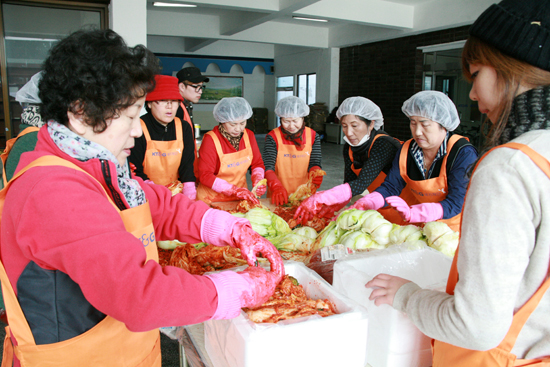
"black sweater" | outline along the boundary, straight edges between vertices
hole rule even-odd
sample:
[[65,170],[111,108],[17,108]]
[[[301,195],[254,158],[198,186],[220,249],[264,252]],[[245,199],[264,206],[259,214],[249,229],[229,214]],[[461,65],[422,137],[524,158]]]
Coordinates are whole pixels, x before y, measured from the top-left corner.
[[[195,182],[195,178],[193,170],[194,158],[194,136],[190,126],[187,122],[182,121],[182,128],[184,144],[184,148],[181,161],[178,172],[180,182]],[[146,125],[152,140],[161,141],[171,141],[176,140],[176,126],[174,120],[165,126],[156,121],[151,112],[140,117]],[[135,145],[128,160],[136,166],[135,174],[145,180],[149,179],[143,171],[143,165],[146,149],[146,140],[143,134],[140,138],[135,139]]]

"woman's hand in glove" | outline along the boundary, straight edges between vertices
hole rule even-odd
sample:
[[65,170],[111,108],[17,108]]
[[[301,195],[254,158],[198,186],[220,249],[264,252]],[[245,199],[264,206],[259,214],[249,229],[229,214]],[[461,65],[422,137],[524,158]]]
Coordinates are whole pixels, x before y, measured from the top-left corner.
[[278,275],[278,280],[281,280],[284,274],[284,268],[283,261],[279,253],[273,244],[261,236],[253,230],[249,223],[239,222],[234,224],[232,231],[232,237],[235,247],[239,248],[244,258],[250,266],[254,266],[257,261],[257,253],[268,259],[271,265],[271,271]]
[[238,273],[245,279],[249,286],[249,288],[244,290],[241,295],[241,307],[253,307],[258,306],[266,302],[273,295],[275,288],[283,276],[279,277],[275,272],[267,272],[262,267],[250,266],[243,271]]
[[224,180],[219,178],[216,178],[212,187],[214,191],[218,192],[230,197],[235,197],[241,200],[245,200],[249,201],[255,205],[260,206],[260,202],[248,189],[239,187],[235,185],[231,184]]
[[331,210],[332,212],[331,218],[334,214],[334,209],[338,207],[337,211],[347,204],[351,198],[352,193],[349,184],[345,184],[339,185],[329,190],[318,192],[305,200],[301,204],[296,211],[294,217],[298,222],[303,224],[309,221],[317,214],[323,212],[324,215],[328,215]]
[[[319,168],[315,169],[312,169],[309,173],[308,179],[309,178],[310,178],[313,184],[318,188],[321,186],[323,179],[323,175],[317,175],[316,176],[315,171],[320,170]],[[314,176],[316,177],[311,177]]]
[[[253,169],[251,173],[251,178],[253,188],[254,187],[262,180],[264,179],[264,169],[260,167],[256,167],[258,168]],[[259,197],[263,196],[266,192],[267,190],[267,186],[265,185],[259,185],[256,189],[256,196]]]
[[288,193],[276,175],[273,170],[268,170],[265,174],[267,181],[268,186],[271,191],[271,203],[277,205],[282,205],[288,203],[288,197],[289,197]]
[[385,201],[383,195],[375,191],[371,193],[356,201],[353,205],[349,207],[349,209],[370,210],[376,210],[381,208],[385,205]]
[[443,216],[443,209],[440,203],[427,203],[417,204],[410,207],[403,199],[397,196],[393,196],[386,198],[387,203],[396,209],[404,220],[413,223],[424,223],[441,219]]

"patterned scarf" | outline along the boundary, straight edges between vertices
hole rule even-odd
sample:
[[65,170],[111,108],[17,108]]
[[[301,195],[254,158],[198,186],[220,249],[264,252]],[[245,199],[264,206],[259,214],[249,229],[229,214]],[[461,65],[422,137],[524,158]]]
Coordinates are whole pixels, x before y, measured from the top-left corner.
[[231,136],[225,129],[223,124],[221,122],[219,125],[219,130],[222,136],[226,138],[235,149],[237,151],[239,151],[239,148],[240,142],[244,133],[244,132],[239,135],[241,136],[235,137]]
[[424,161],[424,154],[422,149],[418,145],[414,139],[412,140],[410,148],[411,153],[418,167],[423,174],[425,179],[430,178],[437,161],[443,158],[447,153],[447,143],[450,136],[450,132],[447,132],[446,136],[441,144],[428,172],[425,168]]
[[305,128],[305,122],[300,129],[295,133],[291,133],[287,131],[281,126],[281,130],[285,139],[292,142],[299,151],[303,150],[305,145],[302,141],[302,134]]
[[44,121],[42,119],[40,114],[40,110],[38,105],[28,105],[23,111],[21,115],[21,122],[24,124],[37,127],[39,128],[43,126],[44,125]]
[[550,130],[550,86],[543,86],[528,91],[517,96],[513,103],[510,115],[499,141],[499,144],[504,144],[529,131],[534,130]]
[[110,161],[116,165],[118,182],[119,187],[130,207],[135,207],[144,204],[146,201],[145,194],[139,185],[137,181],[131,178],[127,164],[120,166],[115,156],[103,146],[82,137],[73,132],[67,127],[52,120],[48,121],[48,132],[54,142],[63,152],[76,159],[83,162],[96,158]]

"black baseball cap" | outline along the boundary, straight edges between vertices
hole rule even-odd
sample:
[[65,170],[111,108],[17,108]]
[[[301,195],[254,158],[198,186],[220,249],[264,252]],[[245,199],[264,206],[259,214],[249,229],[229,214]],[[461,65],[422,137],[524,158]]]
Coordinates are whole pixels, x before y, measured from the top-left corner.
[[188,81],[193,83],[208,82],[209,78],[205,76],[202,75],[199,68],[195,67],[186,67],[177,72],[176,76],[177,76],[179,84],[185,81]]

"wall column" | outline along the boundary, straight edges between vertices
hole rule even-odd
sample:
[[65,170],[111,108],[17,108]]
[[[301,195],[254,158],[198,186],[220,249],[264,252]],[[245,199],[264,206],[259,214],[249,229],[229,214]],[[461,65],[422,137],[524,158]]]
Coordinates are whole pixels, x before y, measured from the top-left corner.
[[123,37],[127,44],[131,47],[140,44],[147,45],[147,0],[112,0],[109,6],[109,27]]

